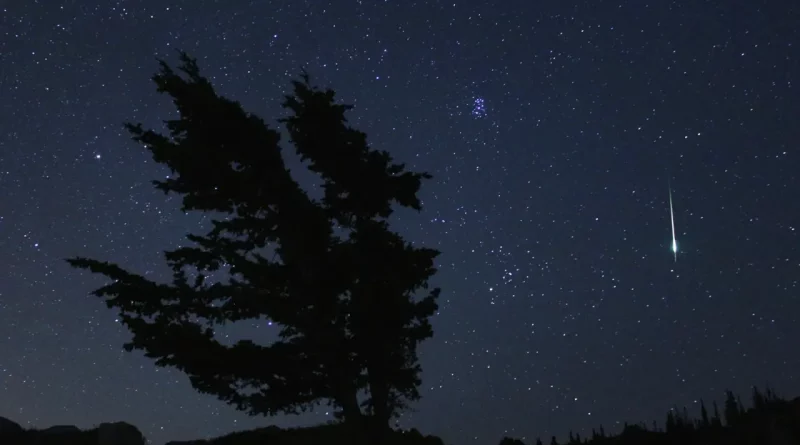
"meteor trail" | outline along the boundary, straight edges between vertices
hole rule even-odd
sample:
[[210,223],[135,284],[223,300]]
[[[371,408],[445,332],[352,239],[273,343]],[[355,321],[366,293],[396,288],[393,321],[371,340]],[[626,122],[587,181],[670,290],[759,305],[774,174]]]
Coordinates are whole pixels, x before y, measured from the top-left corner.
[[673,252],[674,256],[674,261],[677,262],[677,250],[678,250],[675,231],[675,227],[673,206],[671,190],[671,186],[668,184],[670,213],[672,236],[672,244],[671,248]]

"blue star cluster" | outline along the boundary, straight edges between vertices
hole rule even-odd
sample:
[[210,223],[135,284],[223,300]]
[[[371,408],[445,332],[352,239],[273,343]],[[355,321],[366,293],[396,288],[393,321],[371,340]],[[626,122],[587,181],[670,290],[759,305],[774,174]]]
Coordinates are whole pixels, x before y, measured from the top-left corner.
[[[182,244],[184,234],[205,224],[203,216],[179,212],[177,200],[154,191],[149,181],[168,173],[130,140],[121,125],[126,120],[157,126],[174,111],[149,80],[159,57],[177,63],[175,48],[190,52],[220,91],[272,122],[284,113],[279,104],[291,81],[305,67],[315,83],[336,89],[341,100],[355,105],[350,123],[368,133],[372,145],[435,177],[423,187],[424,212],[399,214],[396,225],[410,240],[442,250],[436,282],[444,289],[433,338],[423,348],[423,399],[398,422],[443,437],[448,444],[493,444],[506,434],[528,439],[586,432],[602,424],[609,433],[627,422],[662,420],[668,408],[721,398],[724,388],[747,394],[751,385],[769,384],[781,394],[799,396],[800,279],[800,131],[796,121],[800,113],[800,9],[792,2],[663,1],[395,0],[151,0],[13,1],[0,3],[0,416],[31,426],[71,424],[86,428],[103,421],[124,420],[137,425],[153,442],[214,436],[273,423],[284,426],[316,423],[331,419],[325,410],[298,418],[249,418],[213,398],[195,393],[183,375],[120,348],[129,335],[99,299],[86,295],[103,281],[69,268],[64,257],[85,256],[118,262],[140,273],[158,274],[163,267],[162,251]],[[674,200],[678,256],[673,259],[667,184]]]

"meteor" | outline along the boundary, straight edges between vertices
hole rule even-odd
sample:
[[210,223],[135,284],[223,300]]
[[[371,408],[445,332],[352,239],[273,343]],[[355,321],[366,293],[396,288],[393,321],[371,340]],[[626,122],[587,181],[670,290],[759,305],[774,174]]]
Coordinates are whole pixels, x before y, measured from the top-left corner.
[[677,253],[678,249],[676,237],[673,206],[671,190],[671,186],[668,184],[670,214],[672,235],[672,242],[671,249],[674,255],[674,261],[677,262]]

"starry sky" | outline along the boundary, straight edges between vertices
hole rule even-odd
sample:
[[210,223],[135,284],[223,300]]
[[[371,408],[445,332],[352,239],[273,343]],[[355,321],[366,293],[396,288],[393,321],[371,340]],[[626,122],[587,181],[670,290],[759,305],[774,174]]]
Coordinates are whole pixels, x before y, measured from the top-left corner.
[[[125,420],[138,426],[154,443],[211,436],[276,423],[283,426],[316,423],[329,419],[324,410],[301,418],[249,418],[209,396],[197,395],[179,372],[158,367],[140,354],[121,351],[130,334],[98,298],[87,295],[104,280],[70,268],[62,259],[78,255],[118,262],[134,271],[158,275],[163,268],[162,250],[180,246],[185,233],[204,226],[201,215],[180,213],[178,200],[155,191],[149,182],[167,173],[122,130],[124,120],[158,126],[174,112],[168,98],[155,93],[156,56],[177,64],[176,48],[188,51],[219,90],[271,122],[284,114],[279,101],[304,66],[318,85],[334,87],[342,101],[355,104],[349,121],[368,134],[372,145],[435,177],[423,186],[424,212],[398,214],[394,225],[411,240],[442,250],[436,282],[443,290],[433,338],[423,346],[423,398],[400,423],[443,437],[448,444],[495,444],[504,435],[532,438],[586,431],[601,424],[613,432],[625,421],[663,421],[667,409],[721,397],[726,387],[747,396],[750,385],[770,385],[784,396],[800,396],[800,357],[791,348],[800,338],[800,236],[800,125],[799,9],[793,1],[719,1],[341,0],[0,0],[0,415],[30,426],[74,424],[85,429],[103,421]],[[673,259],[668,192],[671,187],[679,255]]]

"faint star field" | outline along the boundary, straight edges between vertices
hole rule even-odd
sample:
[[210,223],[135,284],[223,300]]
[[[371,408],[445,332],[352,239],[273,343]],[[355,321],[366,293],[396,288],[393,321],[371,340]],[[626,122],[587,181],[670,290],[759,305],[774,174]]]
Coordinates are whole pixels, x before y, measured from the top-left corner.
[[[169,174],[129,139],[121,124],[128,120],[157,128],[175,113],[168,99],[155,92],[156,56],[177,65],[176,48],[190,52],[220,93],[237,100],[275,127],[291,79],[306,68],[315,83],[335,89],[340,100],[355,105],[349,123],[368,134],[371,145],[435,177],[422,187],[423,213],[398,212],[395,225],[410,241],[442,250],[435,284],[443,288],[433,339],[423,345],[423,399],[399,421],[453,444],[496,444],[505,435],[532,441],[575,432],[584,436],[600,424],[611,434],[625,422],[662,422],[669,408],[722,398],[725,388],[747,395],[751,386],[768,384],[787,397],[800,396],[800,359],[791,347],[800,337],[798,225],[800,117],[798,7],[788,2],[660,2],[400,1],[88,0],[78,2],[12,1],[0,4],[0,340],[0,415],[30,427],[72,423],[84,429],[108,420],[135,423],[153,443],[209,437],[275,423],[282,426],[325,422],[332,417],[324,410],[298,418],[251,418],[192,390],[185,376],[120,348],[129,335],[101,300],[87,295],[103,281],[70,268],[62,259],[76,255],[109,260],[151,277],[167,277],[161,252],[184,243],[184,234],[208,223],[208,218],[180,212],[177,200],[154,190],[150,181]],[[223,335],[269,337],[275,328],[267,324],[226,328]],[[673,260],[666,185],[669,177],[674,200],[678,261]]]

